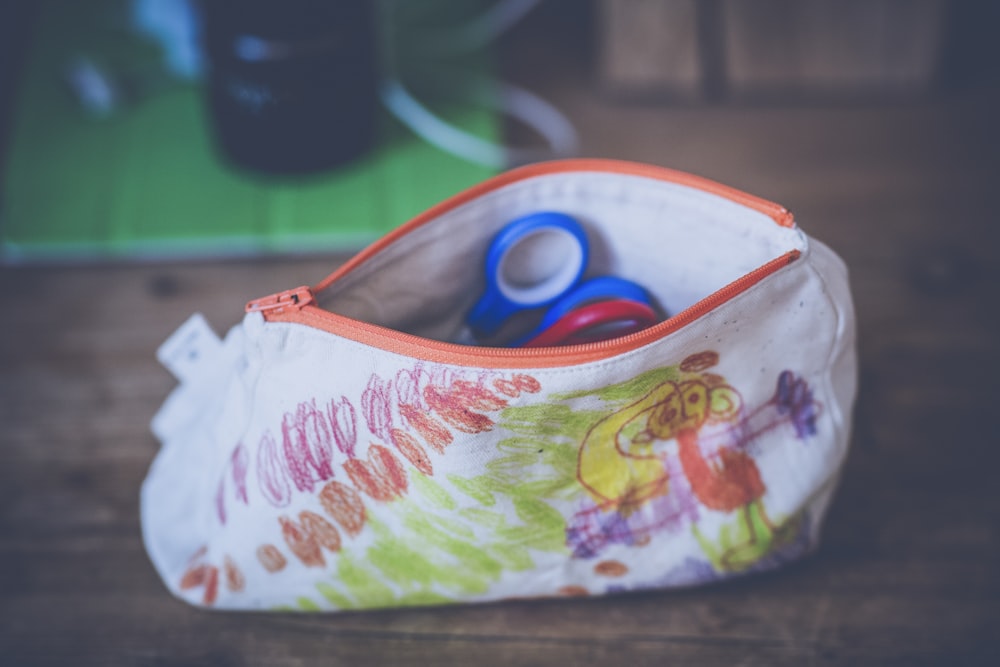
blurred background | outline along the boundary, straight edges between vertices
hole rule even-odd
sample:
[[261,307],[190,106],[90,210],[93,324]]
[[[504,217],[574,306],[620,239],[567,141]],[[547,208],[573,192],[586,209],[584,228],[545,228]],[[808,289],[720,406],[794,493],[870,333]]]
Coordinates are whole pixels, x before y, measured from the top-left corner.
[[[219,0],[123,0],[8,2],[2,11],[3,195],[0,254],[4,261],[164,258],[354,250],[439,200],[502,169],[537,160],[578,155],[625,158],[670,165],[778,198],[798,194],[781,186],[796,178],[816,178],[849,162],[840,133],[861,139],[859,146],[891,160],[900,156],[877,126],[896,113],[915,118],[951,101],[975,105],[997,81],[996,3],[932,0],[465,0],[242,3],[238,10]],[[991,123],[963,128],[986,146],[996,137]]]

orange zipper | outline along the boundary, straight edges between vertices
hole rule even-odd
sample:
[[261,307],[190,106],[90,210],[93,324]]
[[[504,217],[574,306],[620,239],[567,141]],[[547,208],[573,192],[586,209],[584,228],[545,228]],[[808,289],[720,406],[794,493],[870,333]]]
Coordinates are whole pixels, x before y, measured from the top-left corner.
[[647,345],[687,325],[800,257],[800,251],[792,250],[754,270],[663,322],[638,332],[610,340],[571,346],[540,348],[493,348],[462,345],[429,339],[346,317],[318,307],[315,303],[315,295],[402,237],[446,212],[487,193],[518,181],[556,173],[593,171],[642,176],[675,183],[712,193],[766,214],[781,226],[793,227],[793,216],[781,206],[707,179],[660,167],[614,160],[578,159],[535,164],[506,172],[437,205],[400,227],[359,253],[313,288],[303,286],[251,301],[246,306],[246,312],[260,312],[266,321],[299,323],[384,350],[429,361],[458,365],[497,368],[538,368],[580,364],[604,359]]

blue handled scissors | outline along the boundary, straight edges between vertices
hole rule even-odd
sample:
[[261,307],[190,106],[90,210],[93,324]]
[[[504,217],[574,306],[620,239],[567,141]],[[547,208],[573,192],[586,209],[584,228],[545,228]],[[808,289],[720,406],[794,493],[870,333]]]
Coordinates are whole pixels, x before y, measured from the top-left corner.
[[540,325],[530,333],[517,339],[511,346],[519,346],[554,325],[576,309],[591,303],[612,300],[626,300],[651,306],[649,297],[641,286],[621,278],[605,276],[581,282],[589,259],[589,244],[584,229],[576,220],[566,214],[555,212],[539,212],[516,219],[500,230],[490,245],[486,257],[486,289],[467,317],[467,324],[477,337],[493,335],[516,312],[550,306]]

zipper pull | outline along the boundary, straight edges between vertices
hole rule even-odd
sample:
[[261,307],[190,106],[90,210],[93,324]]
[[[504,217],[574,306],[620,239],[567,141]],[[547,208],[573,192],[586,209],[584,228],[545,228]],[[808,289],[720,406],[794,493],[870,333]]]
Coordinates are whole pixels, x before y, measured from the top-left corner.
[[306,286],[301,286],[296,288],[261,298],[252,300],[246,304],[245,309],[246,313],[255,312],[263,312],[280,313],[299,310],[303,307],[314,302],[314,296],[310,287]]

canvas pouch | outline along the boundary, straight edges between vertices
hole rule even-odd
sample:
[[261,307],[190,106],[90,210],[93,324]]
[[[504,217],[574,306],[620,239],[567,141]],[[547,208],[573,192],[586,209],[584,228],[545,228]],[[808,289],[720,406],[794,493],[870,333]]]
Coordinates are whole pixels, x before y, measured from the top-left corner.
[[[367,248],[314,287],[299,287],[249,302],[243,321],[219,341],[199,318],[191,319],[160,351],[181,381],[152,421],[161,446],[140,492],[143,537],[152,562],[171,592],[192,604],[231,609],[335,610],[606,593],[697,585],[779,567],[813,551],[847,451],[856,385],[855,324],[845,265],[829,248],[804,234],[783,207],[701,178],[649,165],[603,160],[569,160],[531,165],[502,174],[434,207]],[[642,284],[671,317],[637,333],[601,342],[560,347],[517,349],[456,344],[467,313],[484,287],[482,256],[491,239],[509,220],[540,210],[564,212],[583,224],[592,246],[589,272],[619,276]]]

